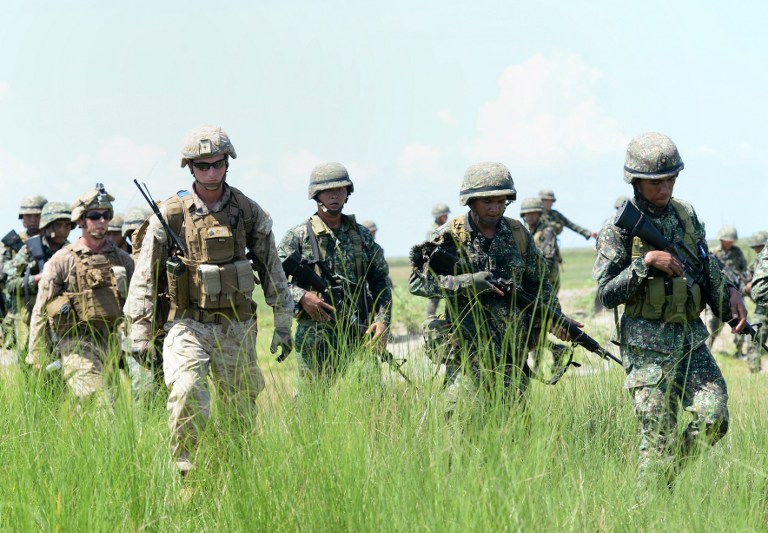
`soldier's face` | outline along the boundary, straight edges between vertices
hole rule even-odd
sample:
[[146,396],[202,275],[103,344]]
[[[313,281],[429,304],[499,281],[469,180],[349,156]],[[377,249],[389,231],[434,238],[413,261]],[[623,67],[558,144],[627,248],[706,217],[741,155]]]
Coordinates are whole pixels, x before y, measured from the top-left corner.
[[507,198],[504,196],[495,196],[491,197],[487,197],[472,199],[469,205],[476,222],[486,226],[496,226],[499,222],[503,215],[507,205]]
[[535,226],[538,222],[541,216],[541,213],[537,212],[530,212],[532,213],[527,213],[523,215],[523,218],[528,225],[531,226]]
[[554,203],[554,200],[550,199],[541,199],[542,203],[545,210],[548,212],[551,210]]
[[39,214],[23,214],[22,217],[22,223],[28,234],[33,235],[39,233],[39,226],[41,215]]
[[103,240],[106,236],[111,215],[110,211],[98,209],[98,210],[88,210],[81,219],[81,226],[84,232],[91,236],[94,240]]
[[656,207],[663,208],[668,204],[672,196],[677,175],[672,177],[659,179],[639,179],[635,181],[638,191],[643,198]]
[[728,251],[733,247],[734,243],[734,241],[726,240],[721,240],[720,239],[721,247],[724,251]]
[[48,238],[54,243],[58,245],[62,245],[66,242],[71,230],[71,222],[66,219],[59,219],[50,224]]
[[191,163],[192,171],[196,181],[204,188],[208,190],[215,190],[220,187],[225,177],[228,166],[227,156],[223,156],[219,154],[214,156],[195,159]]
[[335,187],[337,188],[328,189],[320,192],[317,196],[317,201],[325,207],[327,211],[333,214],[340,213],[346,201],[348,195],[346,187]]
[[436,216],[435,222],[439,225],[444,225],[447,220],[449,215],[445,214],[437,217]]
[[123,239],[121,231],[109,231],[107,235],[109,239],[113,241],[115,244],[120,245],[123,243]]

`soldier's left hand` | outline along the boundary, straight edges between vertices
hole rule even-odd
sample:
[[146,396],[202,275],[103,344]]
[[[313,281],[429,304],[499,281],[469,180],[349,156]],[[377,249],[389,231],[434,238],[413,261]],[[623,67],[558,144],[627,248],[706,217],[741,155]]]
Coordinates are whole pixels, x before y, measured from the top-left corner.
[[[553,334],[560,340],[569,341],[573,340],[568,333],[567,324],[553,322],[551,330]],[[580,329],[583,328],[584,324],[574,319],[569,318],[564,316],[564,320],[577,327]]]
[[729,302],[732,319],[739,319],[736,325],[732,327],[732,333],[738,333],[742,331],[746,324],[747,320],[747,311],[741,292],[737,289],[733,287],[729,287]]
[[370,325],[366,331],[366,334],[372,336],[372,341],[380,343],[386,345],[388,334],[388,329],[386,325],[382,322],[375,322]]
[[274,332],[270,348],[271,353],[275,354],[279,348],[281,351],[278,361],[284,360],[290,353],[293,349],[293,341],[290,329],[277,328]]

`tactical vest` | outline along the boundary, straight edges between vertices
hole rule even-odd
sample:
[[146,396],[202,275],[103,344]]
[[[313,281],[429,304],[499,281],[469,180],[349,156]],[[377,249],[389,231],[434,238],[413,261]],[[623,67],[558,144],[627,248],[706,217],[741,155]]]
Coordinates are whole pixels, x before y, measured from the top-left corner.
[[[699,285],[695,284],[689,288],[684,277],[677,277],[669,278],[663,275],[648,278],[641,294],[634,296],[627,301],[624,313],[629,316],[656,320],[660,319],[668,323],[686,323],[696,320],[706,305],[701,292]],[[670,202],[685,231],[684,242],[693,250],[698,249],[698,243],[690,215],[680,202],[672,198]],[[638,237],[634,237],[632,243],[632,251],[631,258],[634,260],[655,248]]]
[[127,273],[124,266],[112,264],[106,255],[100,254],[91,254],[83,250],[75,250],[69,244],[67,248],[72,251],[75,259],[74,284],[66,291],[47,304],[46,309],[51,325],[57,333],[64,334],[75,327],[83,325],[96,326],[101,325],[112,326],[123,315],[122,310],[127,292],[128,284]]
[[188,249],[187,257],[170,257],[167,266],[169,295],[171,306],[168,320],[188,317],[203,322],[218,322],[222,319],[247,320],[254,314],[252,294],[256,284],[251,262],[246,257],[246,238],[253,228],[255,218],[249,200],[238,190],[230,186],[231,195],[228,207],[218,212],[202,215],[197,213],[192,196],[184,190],[165,202],[168,223],[172,230],[183,239]]
[[[513,232],[513,238],[517,247],[523,256],[527,253],[528,247],[528,232],[522,223],[517,220],[507,217],[503,217],[505,221],[509,224]],[[457,242],[464,246],[470,243],[470,233],[467,221],[467,215],[465,215],[451,219],[451,231]]]

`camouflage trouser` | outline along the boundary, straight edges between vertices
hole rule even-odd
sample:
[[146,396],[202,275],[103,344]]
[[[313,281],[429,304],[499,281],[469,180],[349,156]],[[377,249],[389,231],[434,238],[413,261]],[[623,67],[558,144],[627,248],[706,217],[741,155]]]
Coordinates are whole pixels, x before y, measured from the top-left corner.
[[[628,373],[624,386],[630,391],[641,427],[641,438],[639,450],[638,474],[641,483],[665,477],[668,482],[689,457],[695,456],[700,440],[712,446],[727,433],[729,419],[727,386],[721,372],[709,350],[703,345],[691,352],[666,354],[631,346],[622,346],[622,353]],[[682,442],[677,442],[677,412],[680,404],[695,416],[684,431]]]
[[26,351],[29,338],[29,332],[30,314],[24,307],[20,312],[9,312],[2,321],[0,337],[2,337],[2,348],[13,351],[23,360]]
[[427,305],[426,314],[427,318],[433,317],[437,315],[437,310],[440,302],[440,298],[429,298]]
[[238,416],[250,423],[255,416],[257,395],[265,388],[264,379],[257,361],[256,346],[257,327],[255,321],[234,322],[230,324],[205,324],[189,319],[183,319],[172,324],[165,339],[163,349],[163,367],[166,385],[170,390],[167,407],[171,437],[171,451],[179,469],[184,472],[193,467],[193,457],[201,433],[205,427],[209,415],[210,399],[207,380],[210,375],[223,400],[235,409]]
[[56,344],[56,351],[61,359],[63,377],[73,394],[80,400],[92,399],[102,410],[110,404],[105,383],[105,370],[109,367],[116,370],[118,366],[119,349],[115,346],[110,346],[106,340],[78,335],[73,337],[64,337]]
[[445,364],[445,415],[447,419],[453,418],[458,411],[470,412],[477,411],[481,412],[496,402],[508,407],[515,402],[523,412],[527,407],[527,393],[529,378],[522,371],[523,363],[527,347],[518,354],[516,360],[520,364],[507,364],[500,362],[497,355],[504,351],[501,347],[475,346],[464,348],[453,332],[451,323],[442,317],[434,317],[425,321],[422,327],[425,341],[426,354],[436,365]]
[[[711,350],[716,338],[718,337],[723,328],[724,323],[710,311],[708,311],[709,317],[707,324],[710,335],[707,344],[710,350]],[[733,334],[733,342],[735,346],[734,356],[740,357],[742,353],[742,348],[744,344],[745,335],[739,334]]]
[[299,368],[299,386],[303,383],[332,380],[340,374],[359,352],[362,337],[359,329],[340,329],[336,323],[324,323],[308,320],[300,320],[298,323],[295,338]]
[[762,324],[758,329],[757,338],[751,340],[747,348],[747,364],[751,373],[759,373],[761,369],[761,357],[763,349],[759,344],[768,342],[768,317],[762,307],[758,307],[753,315],[750,319],[751,323],[756,324]]

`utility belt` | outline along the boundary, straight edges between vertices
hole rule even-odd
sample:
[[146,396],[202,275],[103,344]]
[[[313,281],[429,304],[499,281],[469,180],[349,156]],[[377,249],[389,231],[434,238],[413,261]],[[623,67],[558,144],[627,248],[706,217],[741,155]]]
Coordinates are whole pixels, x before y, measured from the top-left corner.
[[697,320],[706,305],[698,283],[689,288],[684,277],[667,278],[663,277],[649,277],[642,295],[639,295],[628,301],[625,307],[625,314],[632,317],[640,317],[653,320],[662,320],[667,323],[688,323]]
[[230,312],[244,317],[247,310],[249,318],[252,311],[252,294],[256,284],[250,260],[243,260],[222,264],[196,263],[177,256],[170,258],[166,264],[170,299],[173,313],[177,319],[182,311],[216,311],[225,315]]
[[200,309],[179,309],[172,305],[169,315],[168,322],[185,318],[194,320],[201,323],[212,324],[223,324],[246,321],[252,318],[254,314],[254,309],[250,306],[244,306],[238,309],[223,309],[212,311]]

